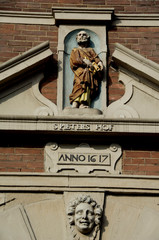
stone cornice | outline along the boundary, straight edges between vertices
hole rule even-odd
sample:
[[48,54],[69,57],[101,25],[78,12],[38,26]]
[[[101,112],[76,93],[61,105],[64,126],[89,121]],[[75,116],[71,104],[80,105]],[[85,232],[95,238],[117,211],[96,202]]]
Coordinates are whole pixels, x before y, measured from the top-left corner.
[[159,14],[115,14],[112,23],[113,26],[120,26],[122,27],[127,26],[134,27],[132,26],[145,27],[151,26],[154,27],[158,27],[159,25]]
[[52,10],[54,19],[56,24],[69,22],[70,23],[74,24],[78,23],[78,22],[87,24],[89,23],[97,25],[98,24],[105,24],[106,21],[108,21],[112,20],[112,16],[114,12],[114,8],[75,8],[57,7],[53,7]]
[[158,85],[159,85],[159,65],[156,63],[140,55],[133,51],[118,43],[116,43],[116,47],[114,52],[112,56],[115,63],[121,67],[129,71],[129,70],[141,76]]
[[28,117],[20,116],[0,116],[0,131],[10,131],[33,132],[44,132],[50,134],[61,133],[65,134],[66,133],[72,133],[77,135],[80,134],[96,134],[94,133],[103,134],[116,135],[131,134],[135,135],[146,134],[154,134],[159,133],[159,124],[158,120],[130,119],[108,119],[99,117],[93,118],[95,119],[83,117],[74,117],[70,118],[66,117],[46,117],[38,116],[36,117],[32,116]]
[[[59,7],[55,8],[54,7],[55,11],[54,13],[29,12],[13,11],[0,11],[0,23],[10,23],[21,24],[48,25],[55,25],[55,18],[52,16],[56,13],[57,14],[59,19],[60,9]],[[113,18],[112,19],[112,25],[115,26],[122,26],[120,27],[129,26],[143,26],[147,27],[149,26],[158,27],[159,25],[159,14],[114,14]],[[99,16],[100,20],[104,21],[104,8],[100,9],[96,9],[96,14]],[[107,17],[111,16],[109,15],[113,9],[107,9]],[[69,16],[69,11],[72,12],[71,8],[65,10],[67,13],[68,18]],[[81,17],[82,17],[81,11],[83,11],[83,7],[82,10],[78,9],[80,13]],[[88,17],[89,16],[86,12],[86,16]],[[88,12],[88,7],[87,10]]]
[[45,61],[50,57],[51,57],[53,53],[52,52],[49,48],[49,42],[45,42],[27,51],[22,54],[15,57],[0,65],[0,87],[1,87],[8,82],[11,78],[13,81],[13,79],[21,74],[31,70],[36,65],[41,64]]
[[36,25],[34,24],[41,25],[53,25],[55,24],[55,20],[53,18],[51,13],[31,12],[12,11],[2,11],[1,9],[0,14],[0,23],[9,23],[26,24],[31,24]]
[[35,191],[42,192],[46,191],[49,192],[74,191],[90,192],[90,190],[96,192],[94,191],[101,192],[111,192],[139,193],[149,193],[149,194],[153,193],[159,194],[159,176],[141,176],[119,175],[95,175],[91,174],[87,175],[79,174],[57,174],[35,173],[0,173],[0,191],[12,191],[31,192]]

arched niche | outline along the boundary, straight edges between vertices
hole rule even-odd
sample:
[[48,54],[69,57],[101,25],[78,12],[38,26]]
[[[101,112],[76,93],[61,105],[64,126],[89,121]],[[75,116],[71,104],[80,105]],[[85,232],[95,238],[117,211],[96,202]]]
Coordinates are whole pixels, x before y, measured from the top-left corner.
[[[71,107],[70,103],[69,102],[69,95],[72,93],[74,75],[70,67],[70,54],[73,48],[78,47],[78,45],[76,41],[76,36],[79,31],[83,30],[87,32],[90,36],[91,41],[90,42],[90,47],[92,47],[99,56],[102,61],[103,61],[104,67],[104,72],[106,72],[106,57],[107,53],[106,36],[106,28],[102,26],[66,26],[62,25],[59,30],[58,53],[59,68],[58,85],[58,106],[59,112],[62,112],[67,107]],[[95,108],[101,110],[103,113],[106,107],[106,75],[105,73],[103,79],[100,84],[99,93],[97,97],[93,100],[91,104],[91,108]]]

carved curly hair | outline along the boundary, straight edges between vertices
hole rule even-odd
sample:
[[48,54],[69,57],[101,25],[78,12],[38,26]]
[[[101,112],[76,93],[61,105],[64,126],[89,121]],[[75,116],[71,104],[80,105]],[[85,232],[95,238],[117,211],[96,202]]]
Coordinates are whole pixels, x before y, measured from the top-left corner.
[[74,219],[75,211],[76,207],[81,203],[86,203],[90,204],[93,207],[95,216],[95,225],[100,225],[102,215],[102,211],[101,207],[97,204],[98,203],[89,196],[87,195],[82,195],[78,197],[73,200],[74,201],[69,202],[69,205],[67,209],[67,214],[69,221],[70,225],[74,225],[75,223]]

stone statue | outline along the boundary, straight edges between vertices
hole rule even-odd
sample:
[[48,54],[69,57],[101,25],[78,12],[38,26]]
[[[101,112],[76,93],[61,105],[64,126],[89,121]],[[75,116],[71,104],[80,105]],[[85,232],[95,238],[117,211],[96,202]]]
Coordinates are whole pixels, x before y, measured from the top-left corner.
[[89,239],[93,240],[96,238],[100,225],[102,213],[102,210],[95,200],[93,200],[90,196],[84,195],[81,196],[76,198],[71,202],[70,202],[67,210],[67,214],[69,221],[70,226],[72,231],[74,240],[78,239],[83,239],[82,235],[89,237]]
[[90,39],[89,35],[84,31],[81,31],[77,34],[76,39],[79,46],[79,47],[72,50],[70,58],[70,66],[74,74],[73,88],[72,92],[69,97],[71,103],[73,108],[87,108],[90,106],[91,100],[95,97],[98,92],[99,82],[102,78],[103,63],[93,49],[89,47],[89,43]]

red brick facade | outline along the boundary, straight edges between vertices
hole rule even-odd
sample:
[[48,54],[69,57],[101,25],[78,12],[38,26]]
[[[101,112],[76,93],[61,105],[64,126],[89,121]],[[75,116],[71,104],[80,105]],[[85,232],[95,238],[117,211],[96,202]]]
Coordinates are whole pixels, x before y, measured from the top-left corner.
[[66,6],[71,7],[69,6],[86,7],[111,7],[115,8],[115,12],[118,13],[143,13],[158,13],[159,4],[159,0],[105,0],[44,0],[46,1],[40,0],[27,0],[29,1],[21,0],[7,0],[2,2],[4,3],[0,5],[0,10],[20,11],[41,12],[50,12],[50,9],[54,6]]
[[[120,43],[145,57],[158,63],[159,63],[159,27],[113,27],[113,26],[108,29],[108,50],[109,54],[108,79],[108,100],[109,104],[118,99],[124,94],[124,86],[118,82],[118,73],[110,66],[112,55],[116,42]],[[149,0],[44,0],[19,0],[15,1],[7,0],[0,4],[0,10],[34,12],[51,12],[51,8],[54,6],[81,7],[113,7],[115,10],[115,14],[132,14],[139,13],[154,14],[159,12],[159,1]],[[45,41],[49,40],[51,49],[53,53],[53,61],[57,63],[58,26],[18,24],[0,23],[0,63],[4,62],[20,54]],[[35,172],[44,172],[44,159],[43,148],[25,148],[5,146],[6,147],[0,148],[0,171]],[[123,174],[155,175],[159,174],[159,151],[127,150],[123,149]],[[46,75],[44,80],[41,84],[41,91],[44,96],[56,104],[57,98],[57,68],[46,71]]]
[[134,151],[126,150],[128,151],[124,151],[123,158],[123,172],[124,174],[141,175],[159,175],[159,152],[157,151]]
[[0,150],[0,172],[43,172],[44,170],[44,161],[43,163],[44,158],[43,153],[43,149],[39,148],[24,148],[6,147],[1,147]]

